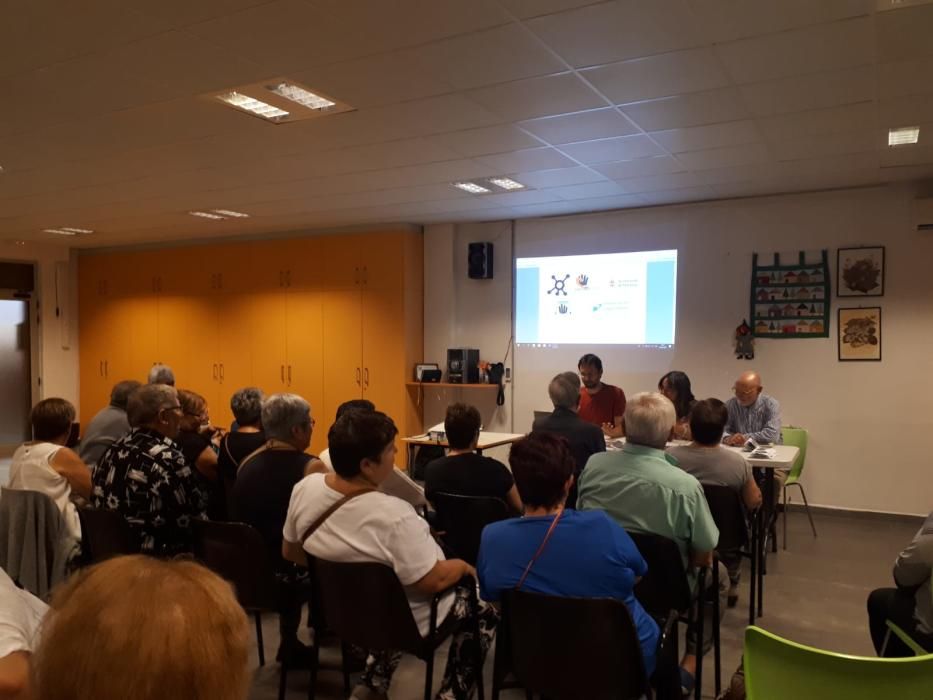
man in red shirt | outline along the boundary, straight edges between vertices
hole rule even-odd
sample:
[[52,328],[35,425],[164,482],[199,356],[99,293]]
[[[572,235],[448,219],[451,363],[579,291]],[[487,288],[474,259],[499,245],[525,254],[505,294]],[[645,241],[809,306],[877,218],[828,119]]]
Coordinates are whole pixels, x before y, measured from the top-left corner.
[[578,414],[581,419],[599,426],[609,437],[621,437],[623,433],[623,416],[625,411],[626,399],[622,389],[602,382],[603,367],[600,358],[593,354],[586,354],[578,361],[578,368],[584,390],[581,394]]

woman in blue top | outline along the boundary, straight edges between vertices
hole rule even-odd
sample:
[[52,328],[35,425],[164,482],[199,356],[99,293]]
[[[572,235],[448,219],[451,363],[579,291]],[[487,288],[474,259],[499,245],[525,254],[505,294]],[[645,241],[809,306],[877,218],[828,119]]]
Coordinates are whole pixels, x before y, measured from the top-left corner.
[[637,630],[647,674],[651,675],[655,668],[659,628],[636,599],[633,592],[635,582],[647,573],[647,565],[636,546],[625,530],[601,511],[564,510],[564,503],[573,483],[574,461],[566,441],[560,437],[545,433],[532,434],[512,445],[509,461],[518,490],[525,507],[524,517],[490,524],[483,530],[477,566],[481,597],[487,601],[499,601],[503,592],[516,587],[555,519],[559,519],[545,547],[527,574],[521,587],[525,591],[560,596],[614,598],[626,604]]

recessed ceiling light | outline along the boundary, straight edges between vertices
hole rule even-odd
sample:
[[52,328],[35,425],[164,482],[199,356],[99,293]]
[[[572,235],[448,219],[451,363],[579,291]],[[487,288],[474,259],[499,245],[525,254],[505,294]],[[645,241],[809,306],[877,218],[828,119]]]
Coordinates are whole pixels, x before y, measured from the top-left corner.
[[86,234],[93,233],[93,230],[71,227],[61,227],[61,230],[64,231],[75,234]]
[[915,144],[918,142],[920,129],[917,125],[912,127],[890,128],[888,136],[888,146],[894,146]]
[[213,220],[223,220],[228,218],[224,216],[216,213],[211,212],[199,211],[190,211],[189,214],[193,216]]
[[274,122],[289,116],[289,112],[281,109],[275,106],[235,91],[219,95],[218,99],[236,108]]
[[251,215],[233,210],[221,209],[214,209],[210,212],[217,214],[222,216],[220,217],[241,218],[247,218]]
[[472,194],[483,194],[491,192],[491,190],[473,182],[456,182],[452,185],[457,188]]
[[44,229],[43,232],[62,235],[71,236],[78,235],[77,232],[72,231],[65,229]]
[[310,109],[319,110],[326,109],[335,106],[336,102],[330,100],[314,93],[299,86],[284,82],[267,87],[273,93]]
[[506,177],[496,177],[494,178],[489,178],[489,182],[502,189],[511,190],[525,189],[525,185],[513,179]]

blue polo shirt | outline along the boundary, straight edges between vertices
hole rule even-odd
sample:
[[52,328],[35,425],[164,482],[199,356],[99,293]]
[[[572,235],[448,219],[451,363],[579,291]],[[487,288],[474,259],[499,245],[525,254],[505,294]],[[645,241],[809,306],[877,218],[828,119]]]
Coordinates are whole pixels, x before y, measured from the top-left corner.
[[[626,604],[636,627],[647,674],[651,674],[655,668],[659,629],[634,596],[635,579],[647,574],[647,565],[633,541],[625,531],[603,512],[565,510],[544,550],[532,568],[521,590],[557,596],[614,598]],[[499,601],[503,592],[514,588],[520,580],[525,568],[538,549],[555,516],[550,515],[510,519],[490,524],[483,530],[477,566],[481,597],[488,601]]]

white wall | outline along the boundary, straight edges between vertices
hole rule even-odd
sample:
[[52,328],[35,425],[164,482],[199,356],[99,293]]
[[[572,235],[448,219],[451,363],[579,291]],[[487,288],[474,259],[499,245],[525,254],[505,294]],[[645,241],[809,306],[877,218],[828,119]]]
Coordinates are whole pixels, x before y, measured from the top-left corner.
[[[607,381],[621,385],[627,393],[655,389],[658,378],[670,368],[688,372],[697,396],[728,398],[734,378],[742,370],[754,368],[762,374],[766,391],[781,400],[785,423],[808,427],[811,444],[804,481],[812,504],[922,515],[933,509],[933,462],[925,439],[933,419],[933,352],[933,277],[928,268],[933,257],[933,234],[914,231],[911,222],[912,190],[906,186],[727,201],[516,222],[515,255],[539,255],[675,248],[679,249],[677,342],[672,352],[608,346],[592,349],[603,357]],[[757,339],[755,361],[737,361],[732,351],[733,330],[748,313],[752,253],[829,250],[832,273],[838,246],[886,245],[885,295],[879,299],[836,299],[834,279],[830,338],[824,339]],[[446,340],[432,321],[440,311],[450,311],[457,341],[478,343],[482,349],[511,327],[511,273],[507,284],[480,288],[463,273],[444,279],[426,277],[426,349],[433,351]],[[521,350],[515,360],[513,429],[528,430],[533,409],[547,407],[546,383],[555,372],[574,368],[580,347],[544,354]],[[881,305],[883,362],[843,363],[837,362],[836,307]],[[431,227],[426,231],[426,271],[447,255],[451,238],[454,254],[465,254],[465,226]],[[428,311],[433,296],[453,298],[455,303]],[[496,273],[505,273],[505,261],[499,256]],[[432,236],[444,227],[447,238]]]
[[[53,396],[65,398],[78,406],[78,375],[77,288],[76,261],[67,247],[28,242],[21,246],[11,241],[1,241],[0,246],[0,259],[7,261],[23,261],[36,263],[37,283],[36,299],[38,303],[39,322],[35,329],[34,336],[39,344],[32,349],[35,357],[33,383],[37,384],[36,371],[41,381],[34,390],[36,400]],[[66,292],[58,304],[64,313],[57,318],[55,314],[55,267],[58,262],[66,263],[68,276]]]

